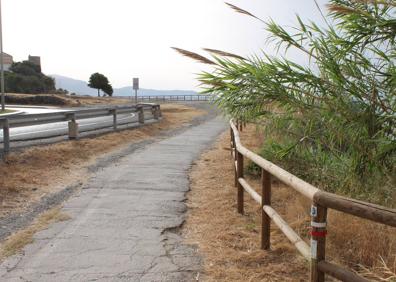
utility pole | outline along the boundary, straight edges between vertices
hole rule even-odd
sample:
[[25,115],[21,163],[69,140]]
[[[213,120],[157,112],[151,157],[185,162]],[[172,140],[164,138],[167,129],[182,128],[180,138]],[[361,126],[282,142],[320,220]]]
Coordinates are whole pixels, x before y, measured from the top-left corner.
[[3,112],[5,109],[5,90],[4,67],[4,59],[3,44],[2,25],[2,17],[1,0],[0,1],[0,48],[1,56],[0,69],[0,73],[1,79],[0,77],[1,89],[1,108]]

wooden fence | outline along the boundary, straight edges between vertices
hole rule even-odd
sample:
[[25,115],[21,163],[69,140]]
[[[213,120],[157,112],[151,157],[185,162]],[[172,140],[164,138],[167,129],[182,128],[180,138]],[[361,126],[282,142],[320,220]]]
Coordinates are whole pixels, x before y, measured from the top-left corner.
[[[352,215],[394,227],[396,227],[396,210],[340,196],[322,191],[252,152],[243,146],[240,140],[238,129],[243,130],[243,124],[239,122],[235,125],[231,119],[230,124],[231,146],[231,153],[234,158],[235,164],[235,185],[237,188],[237,210],[242,215],[244,211],[244,192],[247,192],[261,207],[262,216],[261,237],[261,248],[267,251],[270,247],[270,227],[271,221],[276,224],[297,249],[310,263],[311,272],[310,277],[310,281],[315,282],[323,282],[326,274],[343,281],[369,281],[351,271],[326,261],[325,251],[326,247],[327,223],[327,210],[332,209]],[[293,230],[271,206],[271,177],[273,176],[301,194],[312,202],[311,211],[311,237],[310,246]],[[261,178],[262,188],[261,195],[254,190],[247,182],[244,178],[244,157],[252,161],[262,169]]]

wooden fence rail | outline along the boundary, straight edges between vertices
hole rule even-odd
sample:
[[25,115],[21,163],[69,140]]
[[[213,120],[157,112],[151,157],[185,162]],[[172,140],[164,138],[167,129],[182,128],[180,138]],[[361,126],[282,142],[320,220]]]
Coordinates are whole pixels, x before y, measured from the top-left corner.
[[[296,248],[310,263],[311,272],[310,277],[310,281],[315,282],[323,282],[326,274],[342,281],[358,282],[367,280],[351,271],[340,267],[326,261],[325,251],[326,247],[327,223],[327,213],[328,209],[332,209],[352,215],[394,227],[396,227],[396,210],[377,205],[340,196],[322,191],[263,158],[244,147],[241,143],[238,128],[242,131],[243,123],[237,121],[236,126],[231,119],[230,124],[231,152],[235,162],[235,185],[237,188],[237,209],[240,214],[243,214],[244,208],[244,192],[251,196],[261,207],[262,213],[261,240],[261,248],[267,251],[270,247],[270,227],[271,221],[277,225],[285,235],[293,244]],[[293,230],[271,206],[271,177],[275,177],[301,194],[312,202],[311,211],[311,237],[310,246]],[[261,195],[254,190],[244,178],[243,165],[244,161],[244,157],[248,158],[262,169],[261,179],[262,187]]]

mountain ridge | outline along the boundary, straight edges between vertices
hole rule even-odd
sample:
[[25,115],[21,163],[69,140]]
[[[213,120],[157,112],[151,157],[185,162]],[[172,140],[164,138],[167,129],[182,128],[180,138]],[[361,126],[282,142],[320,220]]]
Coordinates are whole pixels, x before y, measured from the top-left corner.
[[[97,90],[91,88],[87,86],[88,83],[82,80],[72,78],[65,76],[54,74],[48,75],[54,78],[57,89],[61,88],[67,90],[72,93],[77,93],[75,94],[82,95],[97,96]],[[198,95],[198,93],[194,91],[190,90],[167,90],[145,89],[141,89],[137,92],[139,96],[151,96],[174,95]],[[113,96],[133,96],[134,92],[132,86],[125,86],[127,87],[114,88]]]

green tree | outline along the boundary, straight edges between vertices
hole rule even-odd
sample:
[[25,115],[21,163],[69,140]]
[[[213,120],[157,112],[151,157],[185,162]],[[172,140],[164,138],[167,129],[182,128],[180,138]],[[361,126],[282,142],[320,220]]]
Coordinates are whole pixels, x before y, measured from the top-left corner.
[[102,74],[98,73],[95,73],[90,76],[90,77],[88,86],[92,88],[97,89],[98,93],[98,97],[100,97],[100,90],[101,90],[106,94],[110,96],[113,94],[113,89],[110,83],[109,82],[107,77]]
[[[268,133],[278,137],[272,144],[268,141],[263,150],[263,155],[291,167],[295,164],[295,173],[330,190],[340,190],[346,194],[374,199],[391,204],[395,196],[396,124],[396,44],[396,0],[381,1],[330,0],[328,17],[323,17],[325,23],[323,27],[313,22],[305,22],[297,16],[295,28],[282,27],[271,20],[267,22],[260,19],[251,13],[233,5],[227,4],[239,13],[253,17],[263,22],[270,35],[269,40],[279,52],[284,51],[283,56],[271,56],[265,53],[246,58],[218,50],[207,49],[214,57],[209,59],[193,52],[177,49],[184,55],[214,66],[214,71],[202,73],[199,78],[205,88],[204,92],[212,94],[217,104],[227,113],[234,117],[267,124]],[[288,51],[293,48],[306,57],[307,65],[300,65],[288,57]]]
[[111,85],[109,84],[103,89],[102,89],[104,93],[108,95],[108,96],[112,96],[112,95],[114,91]]
[[30,76],[38,76],[42,75],[40,66],[37,65],[29,61],[24,61],[22,62],[17,62],[13,63],[11,67],[10,66],[10,71],[23,75]]
[[24,61],[22,62],[16,62],[11,66],[9,71],[5,72],[5,82],[6,92],[13,93],[21,93],[32,94],[47,93],[51,92],[55,90],[55,82],[53,78],[47,76],[42,73],[40,67],[28,61]]

